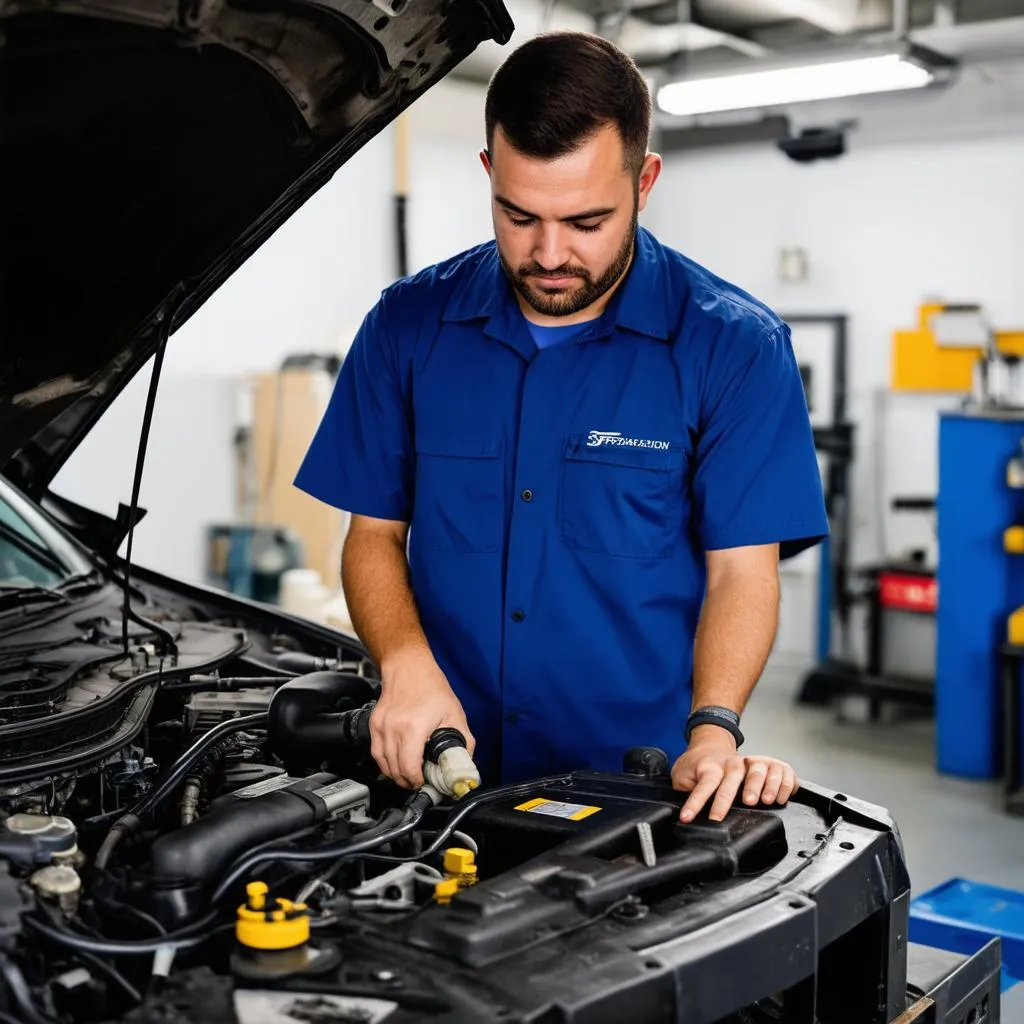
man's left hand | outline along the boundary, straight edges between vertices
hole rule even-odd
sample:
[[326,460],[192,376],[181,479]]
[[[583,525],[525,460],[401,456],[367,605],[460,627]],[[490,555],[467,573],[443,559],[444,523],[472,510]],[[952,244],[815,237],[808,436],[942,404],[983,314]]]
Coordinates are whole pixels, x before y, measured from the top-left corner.
[[693,729],[689,748],[678,759],[672,769],[673,789],[691,793],[681,811],[680,820],[690,822],[714,795],[709,815],[711,820],[723,820],[742,789],[744,804],[752,806],[759,803],[784,805],[800,785],[793,767],[775,758],[738,754],[734,738],[729,733],[714,724]]

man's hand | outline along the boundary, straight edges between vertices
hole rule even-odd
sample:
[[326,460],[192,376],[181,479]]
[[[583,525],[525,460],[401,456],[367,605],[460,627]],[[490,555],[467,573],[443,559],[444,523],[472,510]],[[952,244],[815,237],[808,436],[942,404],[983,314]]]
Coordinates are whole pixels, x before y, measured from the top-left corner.
[[785,803],[800,785],[792,766],[775,758],[738,755],[734,739],[729,733],[714,724],[694,728],[688,750],[676,761],[672,771],[672,781],[674,789],[691,793],[681,811],[680,820],[690,822],[714,794],[714,799],[709,814],[711,820],[722,821],[735,801],[742,787],[743,801],[747,805]]
[[435,730],[442,727],[457,728],[466,739],[468,751],[472,757],[475,746],[462,706],[436,662],[428,652],[419,651],[398,655],[382,667],[381,695],[370,717],[371,754],[384,775],[406,788],[415,789],[423,784],[423,761],[426,742]]

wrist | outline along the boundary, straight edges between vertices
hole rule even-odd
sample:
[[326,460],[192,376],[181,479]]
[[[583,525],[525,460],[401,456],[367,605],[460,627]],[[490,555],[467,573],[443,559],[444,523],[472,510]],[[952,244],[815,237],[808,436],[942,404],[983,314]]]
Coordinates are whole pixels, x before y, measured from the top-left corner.
[[406,644],[392,648],[381,659],[380,669],[382,678],[382,685],[386,685],[397,676],[403,676],[411,672],[418,673],[435,668],[435,661],[429,647],[425,642],[411,642]]
[[718,725],[712,723],[695,725],[690,734],[689,746],[716,746],[728,749],[733,752],[738,750],[736,739],[730,732]]

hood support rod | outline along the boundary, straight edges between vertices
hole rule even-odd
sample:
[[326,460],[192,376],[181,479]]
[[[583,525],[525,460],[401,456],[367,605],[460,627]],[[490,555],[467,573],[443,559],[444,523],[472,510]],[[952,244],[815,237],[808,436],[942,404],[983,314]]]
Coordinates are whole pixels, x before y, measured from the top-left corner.
[[177,646],[172,633],[164,627],[145,618],[131,608],[131,586],[130,579],[133,538],[144,466],[156,397],[167,342],[171,332],[176,304],[174,300],[181,290],[180,286],[155,314],[158,337],[137,452],[130,507],[128,511],[128,533],[124,568],[123,591],[122,642],[124,654],[128,655],[128,623],[129,619],[162,636],[167,646],[166,654],[173,655],[177,653]]

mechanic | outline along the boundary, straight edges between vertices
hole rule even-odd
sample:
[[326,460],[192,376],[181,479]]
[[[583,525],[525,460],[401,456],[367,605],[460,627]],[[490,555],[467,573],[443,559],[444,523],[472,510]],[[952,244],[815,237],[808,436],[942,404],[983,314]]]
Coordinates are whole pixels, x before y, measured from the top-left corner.
[[[374,758],[385,775],[410,788],[420,784],[424,742],[435,728],[451,725],[465,733],[486,784],[578,769],[621,771],[624,751],[638,745],[660,747],[671,757],[673,786],[689,794],[680,815],[686,822],[710,802],[711,819],[721,819],[741,793],[745,802],[784,803],[799,784],[792,768],[778,759],[738,754],[739,718],[774,644],[779,600],[778,563],[828,534],[822,487],[802,382],[785,322],[754,298],[664,245],[637,223],[660,173],[661,159],[648,148],[652,101],[633,60],[609,42],[585,33],[554,33],[533,38],[511,54],[492,78],[486,98],[484,168],[489,176],[495,239],[388,287],[363,321],[295,482],[306,493],[351,513],[341,574],[354,627],[382,672],[381,696],[371,719]],[[742,225],[730,226],[728,193],[705,197],[721,208],[721,226],[744,245]]]

